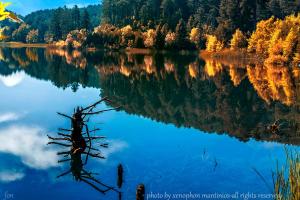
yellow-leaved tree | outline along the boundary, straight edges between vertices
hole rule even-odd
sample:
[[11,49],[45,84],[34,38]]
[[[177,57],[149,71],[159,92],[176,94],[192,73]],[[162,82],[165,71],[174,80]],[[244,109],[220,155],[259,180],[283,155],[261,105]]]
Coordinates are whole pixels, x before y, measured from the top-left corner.
[[238,28],[233,35],[231,40],[230,42],[230,46],[231,50],[236,50],[244,48],[248,47],[247,46],[247,38]]
[[300,44],[300,12],[296,15],[291,15],[282,20],[280,19],[276,19],[273,17],[267,20],[264,20],[258,23],[256,31],[251,35],[249,42],[248,51],[260,55],[266,59],[265,62],[269,64],[277,64],[282,65],[287,64],[292,62],[296,64],[300,64],[299,62]]
[[263,20],[258,23],[256,27],[256,31],[252,34],[249,40],[248,51],[252,53],[258,53],[256,54],[266,55],[268,51],[269,43],[270,40],[274,31],[274,30],[276,19],[273,17],[270,18],[266,20]]
[[222,50],[224,46],[224,43],[218,40],[216,36],[212,35],[206,35],[207,42],[206,43],[206,50],[209,52],[217,52]]
[[143,34],[144,38],[144,43],[145,47],[149,48],[153,48],[155,41],[156,33],[154,29],[149,29],[148,31]]
[[197,48],[199,48],[200,38],[201,37],[200,33],[200,29],[198,28],[192,28],[192,29],[189,36],[191,42],[195,44]]

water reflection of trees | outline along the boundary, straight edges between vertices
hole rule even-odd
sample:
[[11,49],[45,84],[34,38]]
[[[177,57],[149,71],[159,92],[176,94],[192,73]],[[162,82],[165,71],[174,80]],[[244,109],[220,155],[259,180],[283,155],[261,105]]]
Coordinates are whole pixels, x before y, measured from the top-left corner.
[[[175,124],[176,126],[193,127],[207,132],[228,133],[244,141],[252,137],[259,139],[292,143],[299,143],[298,125],[299,116],[296,104],[296,94],[297,88],[295,73],[287,67],[271,66],[264,66],[263,73],[259,64],[239,66],[233,64],[228,65],[212,60],[204,62],[193,56],[183,55],[174,57],[166,55],[145,56],[132,62],[127,55],[122,58],[119,64],[98,64],[97,67],[100,74],[101,85],[103,93],[122,105],[128,113],[142,115],[162,122]],[[277,120],[281,121],[280,133],[276,133],[270,129]],[[263,82],[256,81],[254,80],[263,80]]]
[[[98,82],[98,76],[97,72],[94,67],[84,64],[84,66],[79,66],[83,63],[86,63],[86,61],[79,61],[82,54],[77,52],[69,53],[63,53],[58,51],[54,52],[51,50],[38,49],[30,48],[26,48],[12,49],[4,48],[0,50],[1,66],[0,68],[1,74],[6,75],[22,70],[23,70],[29,75],[38,79],[49,80],[55,85],[63,88],[72,87],[72,89],[76,90],[79,84],[85,87],[87,86],[92,87],[99,87]],[[67,56],[75,56],[75,59],[69,59],[71,58]]]
[[[78,83],[84,86],[101,88],[104,96],[108,96],[118,105],[122,105],[126,112],[143,116],[166,123],[171,123],[177,126],[192,127],[208,132],[227,133],[246,142],[251,137],[264,140],[274,140],[282,142],[299,144],[298,123],[300,119],[298,108],[298,85],[299,69],[279,66],[265,66],[258,63],[253,63],[236,61],[232,62],[225,62],[208,59],[204,62],[197,55],[185,54],[181,55],[169,54],[162,54],[146,55],[111,52],[77,53],[58,50],[40,50],[31,51],[27,50],[4,49],[0,50],[2,63],[1,74],[6,75],[18,70],[23,70],[28,74],[39,79],[50,80],[58,87],[67,87]],[[278,120],[285,123],[284,128],[280,129],[281,134],[274,134],[267,128]],[[26,67],[20,67],[20,61],[12,56],[12,52],[30,63]],[[86,63],[84,67],[77,63]]]

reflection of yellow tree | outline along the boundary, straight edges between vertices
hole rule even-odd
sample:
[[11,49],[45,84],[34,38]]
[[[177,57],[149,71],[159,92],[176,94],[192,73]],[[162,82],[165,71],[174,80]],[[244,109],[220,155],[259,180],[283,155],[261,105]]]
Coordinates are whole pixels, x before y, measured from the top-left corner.
[[12,51],[12,57],[13,57],[15,61],[17,61],[19,65],[23,67],[26,67],[31,64],[30,63],[26,58],[27,57],[21,58],[23,57],[16,52],[17,51]]
[[245,69],[238,68],[238,67],[233,65],[229,65],[229,73],[232,83],[233,81],[234,86],[238,86],[241,82],[246,76],[246,74],[244,70]]
[[156,72],[156,69],[154,65],[153,67],[153,57],[151,56],[145,56],[144,59],[145,66],[143,67],[145,67],[145,71],[149,74],[152,74]]
[[217,75],[217,74],[223,70],[222,64],[219,62],[212,60],[207,60],[205,66],[205,71],[208,76],[213,77]]
[[38,60],[38,56],[37,49],[33,48],[26,48],[26,55],[29,60],[33,62],[38,62],[39,58]]
[[0,59],[1,61],[5,61],[5,57],[3,51],[2,47],[1,49],[0,47]]
[[271,101],[279,101],[287,105],[295,103],[296,96],[296,92],[294,80],[300,76],[300,70],[297,68],[293,68],[291,71],[290,68],[286,66],[279,66],[266,63],[263,64],[247,65],[246,69],[235,64],[224,64],[218,61],[212,59],[208,59],[205,66],[204,70],[207,75],[211,77],[217,76],[224,68],[228,68],[229,74],[234,86],[238,86],[247,75],[249,80],[260,97],[268,103],[271,103]]
[[61,56],[59,57],[64,57],[67,63],[68,64],[84,69],[87,65],[87,59],[82,54],[80,51],[76,50],[70,52],[63,49],[60,49],[56,48],[54,49],[47,49],[46,56],[49,59],[53,59],[52,56],[52,55]]
[[199,73],[198,64],[199,63],[195,62],[190,64],[188,69],[189,73],[189,75],[193,78],[197,78],[197,77]]
[[167,59],[166,59],[164,63],[164,67],[166,72],[170,73],[175,71],[175,68],[174,63]]
[[269,103],[273,100],[279,101],[287,105],[291,105],[295,100],[295,89],[293,85],[292,78],[292,74],[288,68],[283,66],[261,65],[257,65],[255,66],[247,66],[247,71],[249,80],[253,85],[259,96]]
[[121,57],[121,64],[120,62],[121,66],[120,69],[120,73],[128,77],[129,77],[131,73],[131,69],[129,67],[125,66],[125,59],[122,59]]

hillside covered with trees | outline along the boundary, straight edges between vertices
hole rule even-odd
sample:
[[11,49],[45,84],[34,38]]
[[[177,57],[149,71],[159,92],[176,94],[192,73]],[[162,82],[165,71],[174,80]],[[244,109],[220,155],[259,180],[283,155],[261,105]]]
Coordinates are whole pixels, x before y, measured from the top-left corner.
[[253,31],[257,23],[262,20],[270,18],[272,16],[283,19],[286,16],[300,11],[300,0],[134,0],[103,0],[103,21],[118,26],[130,25],[135,28],[143,29],[144,27],[153,28],[160,24],[167,24],[170,29],[175,31],[176,27],[182,18],[187,29],[198,28],[202,31],[211,33],[212,32],[216,33],[219,39],[229,40],[236,29],[239,29],[244,32]]
[[21,18],[23,19],[24,23],[19,24],[13,23],[8,20],[2,21],[0,25],[1,25],[3,32],[7,37],[6,41],[13,41],[33,43],[42,42],[47,42],[47,43],[63,39],[65,39],[68,33],[73,30],[80,29],[84,28],[88,30],[92,30],[95,26],[99,25],[101,17],[101,5],[91,5],[84,8],[80,8],[77,6],[70,8],[65,7],[54,9],[49,9],[33,12]]

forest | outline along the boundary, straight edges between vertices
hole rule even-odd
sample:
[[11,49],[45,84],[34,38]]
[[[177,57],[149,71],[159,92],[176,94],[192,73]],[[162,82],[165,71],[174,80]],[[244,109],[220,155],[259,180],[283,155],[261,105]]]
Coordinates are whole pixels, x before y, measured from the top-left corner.
[[76,49],[89,47],[100,48],[106,48],[116,50],[127,48],[144,48],[160,50],[188,50],[205,49],[210,52],[215,52],[227,49],[235,50],[244,49],[251,53],[259,54],[269,62],[274,64],[298,63],[300,58],[299,30],[300,24],[300,0],[294,0],[176,0],[103,0],[100,5],[83,8],[74,7],[70,9],[66,7],[50,10],[37,11],[24,17],[24,23],[5,26],[8,22],[2,22],[2,32],[6,37],[6,41],[18,41],[30,43],[50,43],[60,48],[69,48]]
[[54,9],[49,9],[36,11],[29,14],[25,16],[19,16],[23,19],[24,23],[19,24],[6,20],[0,22],[0,26],[2,27],[2,32],[6,37],[6,41],[13,41],[33,43],[43,42],[50,43],[55,40],[59,40],[65,38],[68,33],[73,30],[86,28],[88,30],[92,30],[92,28],[100,24],[101,14],[101,5],[91,5],[84,8],[79,8],[76,4],[73,8],[69,8],[65,6],[60,8]]

